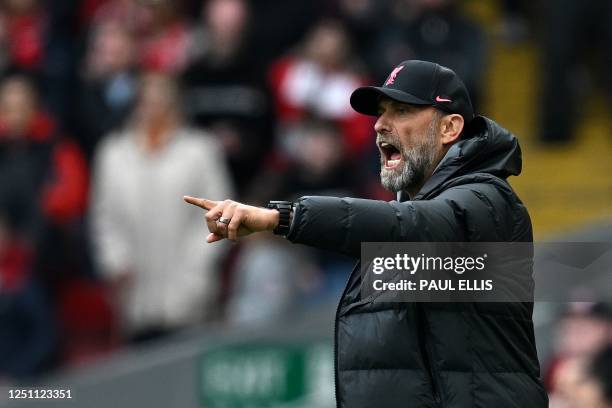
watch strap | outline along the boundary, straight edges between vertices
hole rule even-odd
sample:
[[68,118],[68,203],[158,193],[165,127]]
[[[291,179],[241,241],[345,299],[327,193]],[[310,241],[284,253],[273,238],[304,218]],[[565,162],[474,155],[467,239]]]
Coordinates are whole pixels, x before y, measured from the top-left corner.
[[291,223],[291,213],[293,209],[294,205],[292,202],[286,201],[270,201],[266,207],[270,209],[276,209],[279,213],[279,221],[277,225],[273,231],[274,234],[279,235],[285,236],[289,234]]

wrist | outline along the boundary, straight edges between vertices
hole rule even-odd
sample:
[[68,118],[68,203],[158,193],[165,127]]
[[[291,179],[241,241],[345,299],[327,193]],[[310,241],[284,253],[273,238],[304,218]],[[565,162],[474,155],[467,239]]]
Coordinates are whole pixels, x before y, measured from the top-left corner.
[[269,222],[266,230],[272,232],[276,229],[279,223],[280,216],[280,212],[276,209],[265,209],[268,213]]
[[267,208],[272,210],[275,214],[273,220],[274,227],[272,230],[274,234],[278,235],[287,236],[289,232],[291,224],[294,203],[287,201],[271,201],[267,204]]

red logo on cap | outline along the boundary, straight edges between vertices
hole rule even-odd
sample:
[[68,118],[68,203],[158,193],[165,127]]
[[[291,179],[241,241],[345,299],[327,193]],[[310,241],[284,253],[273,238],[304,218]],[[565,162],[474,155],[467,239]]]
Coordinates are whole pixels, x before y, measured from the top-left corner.
[[401,66],[396,67],[390,74],[384,85],[385,86],[393,84],[395,80],[397,75],[404,67],[404,65],[399,65]]

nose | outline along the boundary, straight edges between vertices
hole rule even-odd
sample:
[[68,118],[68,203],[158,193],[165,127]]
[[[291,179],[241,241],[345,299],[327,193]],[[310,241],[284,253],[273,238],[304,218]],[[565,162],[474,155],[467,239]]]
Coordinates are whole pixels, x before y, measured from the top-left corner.
[[378,118],[375,123],[374,128],[377,133],[386,133],[390,131],[390,126],[386,113],[382,113]]

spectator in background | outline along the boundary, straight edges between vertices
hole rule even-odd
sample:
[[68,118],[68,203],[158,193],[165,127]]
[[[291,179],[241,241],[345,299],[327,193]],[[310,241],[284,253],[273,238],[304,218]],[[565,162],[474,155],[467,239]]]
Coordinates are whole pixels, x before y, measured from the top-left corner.
[[[612,78],[610,74],[610,63],[612,59],[612,2],[608,0],[593,0],[588,2],[577,0],[548,0],[543,2],[542,24],[543,30],[541,68],[540,77],[542,81],[539,126],[539,136],[541,141],[551,143],[564,143],[572,140],[575,135],[577,119],[580,115],[581,105],[591,98],[583,98],[585,89],[603,90],[603,95],[607,100],[608,106],[612,100]],[[593,73],[593,84],[589,84],[588,73]]]
[[54,120],[38,103],[37,93],[31,81],[24,76],[12,76],[5,79],[0,86],[0,199],[1,207],[6,211],[5,218],[14,234],[21,239],[32,249],[36,272],[55,284],[59,277],[78,268],[82,252],[78,242],[78,226],[86,204],[88,179],[86,162],[76,145],[64,138]]
[[[32,272],[32,247],[14,232],[8,224],[8,219],[0,219],[0,357],[0,384],[4,381],[21,381],[34,377],[54,364],[57,350],[57,325],[49,298]],[[0,208],[2,215],[7,217],[7,208]]]
[[71,24],[71,14],[70,7],[66,7],[65,2],[46,2],[38,0],[5,0],[0,3],[0,72],[5,74],[17,72],[26,73],[35,81],[40,93],[40,98],[62,127],[64,126],[71,100],[70,86],[76,54],[73,42],[78,35]]
[[572,357],[563,362],[559,368],[559,372],[555,381],[555,392],[551,395],[550,408],[612,408],[612,342],[607,345],[588,356]]
[[390,17],[382,29],[369,57],[369,66],[380,84],[386,79],[388,66],[393,66],[397,60],[410,59],[418,59],[436,62],[452,69],[462,78],[470,94],[473,106],[477,112],[480,99],[480,87],[485,69],[487,54],[485,39],[482,31],[476,23],[461,15],[456,0],[392,0]]
[[0,39],[3,50],[4,65],[9,64],[22,71],[35,72],[40,70],[44,61],[45,53],[46,14],[45,9],[39,5],[37,0],[4,0],[1,5],[0,24]]
[[146,17],[143,34],[138,40],[139,65],[145,70],[151,70],[174,74],[182,72],[188,64],[190,40],[188,26],[181,14],[178,2],[170,0],[158,0],[140,3],[145,7]]
[[242,194],[254,175],[258,170],[271,143],[272,123],[270,103],[264,87],[264,62],[258,58],[258,52],[252,48],[250,28],[251,18],[250,10],[245,0],[213,0],[203,3],[201,26],[194,31],[192,53],[196,59],[192,66],[184,73],[183,80],[186,90],[185,98],[189,116],[197,125],[211,130],[221,141],[239,194]]
[[364,60],[374,45],[374,42],[382,28],[381,21],[387,20],[388,8],[388,0],[334,0],[334,14],[343,21],[349,33],[356,52]]
[[85,0],[81,6],[81,14],[86,24],[90,24],[94,27],[109,21],[117,22],[122,26],[131,30],[133,34],[139,35],[144,32],[150,18],[146,10],[146,3],[133,0]]
[[181,72],[186,66],[188,62],[190,40],[187,23],[183,17],[179,2],[168,0],[142,1],[130,0],[110,0],[102,1],[90,0],[81,6],[81,16],[85,21],[90,20],[94,27],[111,22],[117,24],[130,31],[136,43],[133,49],[137,64],[143,69],[175,74]]
[[[577,302],[571,304],[560,324],[560,329],[557,336],[556,353],[548,367],[546,379],[551,397],[551,408],[567,408],[605,407],[609,405],[598,405],[594,403],[597,392],[597,384],[593,379],[604,374],[598,369],[596,353],[612,344],[612,307],[606,303],[595,303]],[[594,368],[589,368],[590,363]]]
[[181,117],[178,90],[173,78],[157,73],[149,73],[143,76],[133,116],[125,129],[108,136],[98,148],[95,157],[95,169],[91,212],[92,230],[96,258],[102,275],[110,281],[114,289],[125,335],[135,342],[156,337],[188,325],[196,324],[215,312],[218,261],[223,252],[221,248],[209,248],[204,245],[199,226],[200,215],[197,209],[187,211],[179,198],[187,192],[195,190],[216,197],[232,196],[232,184],[225,168],[223,152],[217,140],[205,133],[188,129]]
[[78,266],[75,257],[82,256],[76,229],[86,203],[87,179],[86,163],[76,146],[62,137],[53,118],[39,106],[36,88],[27,77],[14,75],[4,79],[0,85],[0,334],[0,376],[21,379],[37,375],[55,361],[58,349],[58,329],[54,311],[54,295],[59,283]]
[[293,143],[293,139],[288,137],[291,133],[291,128],[297,126],[313,117],[331,121],[339,126],[347,153],[353,157],[360,156],[371,144],[371,120],[353,111],[349,104],[349,97],[353,89],[364,83],[364,78],[359,71],[355,57],[352,53],[346,30],[340,22],[333,20],[321,20],[313,27],[295,53],[286,56],[273,63],[269,76],[275,103],[275,107],[280,129],[280,143]]
[[78,44],[81,34],[74,2],[58,0],[52,1],[30,0],[5,0],[0,3],[0,73],[5,74],[18,72],[28,74],[36,83],[41,100],[60,126],[64,129],[70,129],[70,114],[74,99],[73,87],[78,55]]
[[612,341],[612,305],[605,303],[574,302],[570,305],[568,310],[561,322],[556,347],[559,356],[564,357],[583,356],[589,354],[605,345],[607,343]]
[[78,102],[76,106],[74,118],[81,145],[90,159],[98,141],[112,130],[120,126],[129,114],[135,95],[137,78],[136,78],[133,40],[128,30],[120,25],[118,21],[107,21],[96,26],[92,33],[91,43],[86,56],[83,76],[80,87]]

